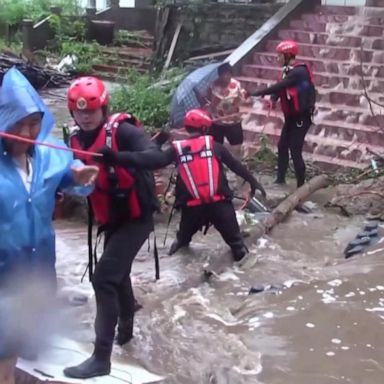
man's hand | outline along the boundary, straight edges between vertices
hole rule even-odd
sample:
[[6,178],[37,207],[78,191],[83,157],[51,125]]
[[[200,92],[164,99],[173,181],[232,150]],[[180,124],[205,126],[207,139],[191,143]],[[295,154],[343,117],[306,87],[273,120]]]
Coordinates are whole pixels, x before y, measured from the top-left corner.
[[261,193],[264,199],[268,196],[267,195],[266,192],[261,184],[257,183],[257,184],[251,186],[251,196],[252,198],[255,194],[256,190],[259,190]]
[[82,166],[80,167],[75,167],[71,168],[72,172],[73,178],[76,184],[84,186],[90,186],[94,184],[98,175],[100,169],[96,166]]
[[106,165],[115,165],[117,162],[117,153],[107,146],[103,146],[96,151],[98,153],[103,155],[101,156],[94,156],[93,160]]

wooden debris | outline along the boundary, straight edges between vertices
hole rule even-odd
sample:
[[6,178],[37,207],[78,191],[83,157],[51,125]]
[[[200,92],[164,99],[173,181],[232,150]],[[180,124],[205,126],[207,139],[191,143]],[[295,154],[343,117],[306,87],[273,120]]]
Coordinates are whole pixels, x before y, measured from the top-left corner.
[[35,89],[39,89],[56,87],[64,86],[68,85],[70,79],[70,75],[63,73],[47,67],[44,67],[33,64],[21,58],[6,54],[2,53],[0,56],[0,80],[1,82],[4,75],[7,70],[14,66],[28,79]]

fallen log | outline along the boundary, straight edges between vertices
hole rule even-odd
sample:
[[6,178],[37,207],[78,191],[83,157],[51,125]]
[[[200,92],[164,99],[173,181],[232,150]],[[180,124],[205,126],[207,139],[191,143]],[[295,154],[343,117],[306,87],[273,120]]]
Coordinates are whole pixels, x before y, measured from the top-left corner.
[[253,227],[250,233],[250,237],[253,242],[265,234],[270,232],[274,227],[285,219],[295,208],[306,200],[311,194],[320,189],[327,187],[331,181],[327,175],[318,175],[310,180],[285,199],[267,216],[261,221]]
[[[310,180],[285,199],[267,216],[258,223],[254,225],[249,233],[249,240],[253,243],[265,234],[270,232],[275,226],[283,221],[297,206],[305,201],[311,194],[320,189],[327,187],[331,181],[327,175],[318,175]],[[204,267],[204,275],[207,277],[221,273],[226,267],[222,261],[222,259],[220,259],[210,265]]]

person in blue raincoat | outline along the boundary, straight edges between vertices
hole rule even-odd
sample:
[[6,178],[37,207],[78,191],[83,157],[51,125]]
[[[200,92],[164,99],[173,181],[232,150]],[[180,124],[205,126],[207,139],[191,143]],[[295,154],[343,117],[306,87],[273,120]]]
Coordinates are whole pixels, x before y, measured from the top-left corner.
[[[55,238],[52,220],[55,204],[55,196],[57,191],[87,196],[93,189],[92,185],[98,173],[98,167],[85,166],[79,161],[74,159],[71,152],[25,143],[0,137],[0,384],[14,384],[14,373],[17,357],[23,354],[25,345],[32,346],[28,339],[35,337],[33,327],[39,323],[39,313],[44,311],[44,300],[39,301],[39,312],[30,317],[27,308],[36,306],[29,301],[34,282],[45,288],[33,297],[40,297],[47,292],[53,297],[56,287],[55,256]],[[25,77],[17,69],[12,68],[4,75],[0,90],[0,131],[36,140],[58,144],[59,141],[48,136],[54,125],[54,119],[40,97]]]

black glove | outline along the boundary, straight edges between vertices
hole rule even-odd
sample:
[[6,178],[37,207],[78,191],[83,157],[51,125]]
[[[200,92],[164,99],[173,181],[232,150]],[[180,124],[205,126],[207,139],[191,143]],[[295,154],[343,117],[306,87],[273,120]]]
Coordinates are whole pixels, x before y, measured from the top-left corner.
[[160,146],[162,145],[169,140],[171,135],[170,134],[168,131],[163,130],[154,135],[153,140],[156,144],[156,145]]
[[100,148],[95,152],[103,155],[101,156],[95,156],[93,157],[94,161],[100,162],[101,163],[105,165],[116,165],[118,157],[116,152],[111,149],[110,147],[106,146]]
[[266,192],[261,184],[257,183],[253,185],[251,185],[251,194],[254,195],[257,189],[258,190],[261,192],[261,193],[263,197],[264,198],[268,197],[267,196]]
[[256,90],[258,91],[250,92],[250,96],[255,97],[264,97],[262,90]]

